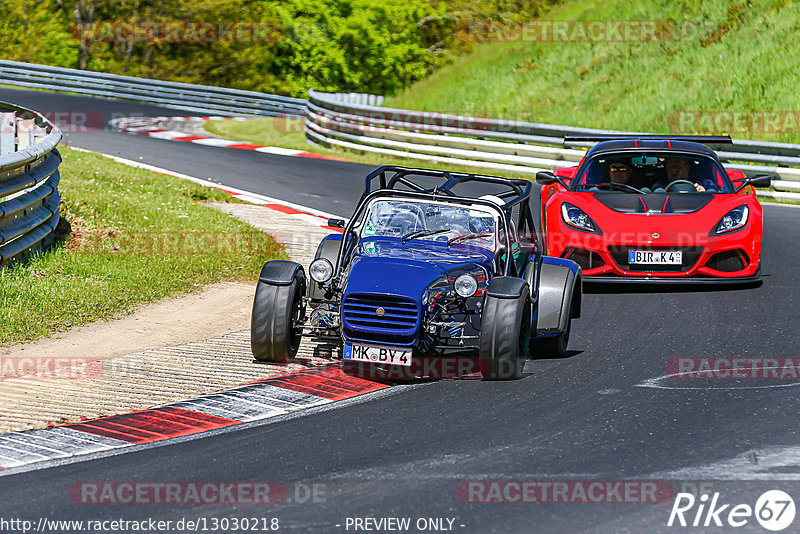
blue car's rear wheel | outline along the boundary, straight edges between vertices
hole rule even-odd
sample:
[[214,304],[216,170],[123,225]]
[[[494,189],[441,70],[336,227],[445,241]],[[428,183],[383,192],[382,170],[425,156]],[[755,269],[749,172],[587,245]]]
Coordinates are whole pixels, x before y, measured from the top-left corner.
[[273,285],[258,281],[251,319],[251,349],[255,360],[273,362],[285,362],[293,358],[298,351],[302,335],[301,323],[304,315],[302,299],[305,289],[299,279],[295,278],[289,285]]
[[522,377],[530,334],[531,308],[527,285],[519,298],[502,298],[486,297],[481,322],[480,349],[481,370],[485,380],[503,380],[518,379]]

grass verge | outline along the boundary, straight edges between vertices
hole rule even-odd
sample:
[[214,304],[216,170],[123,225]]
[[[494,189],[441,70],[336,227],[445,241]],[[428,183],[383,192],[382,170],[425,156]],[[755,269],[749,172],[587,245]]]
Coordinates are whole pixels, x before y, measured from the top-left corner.
[[[610,31],[595,42],[580,39],[580,33],[566,33],[564,39],[522,40],[520,32],[478,46],[472,54],[440,70],[385,103],[392,107],[599,128],[664,133],[729,133],[737,137],[773,141],[800,142],[797,116],[800,109],[800,93],[796,90],[800,59],[797,42],[800,4],[781,0],[704,0],[649,0],[642,2],[572,0],[554,8],[545,18],[549,21],[611,22],[616,21],[652,21],[665,30],[649,41],[613,39]],[[741,121],[730,118],[733,112],[741,112]]]
[[222,192],[175,178],[122,165],[100,156],[63,148],[60,185],[62,222],[58,229],[59,239],[54,247],[24,263],[0,270],[0,345],[28,341],[96,320],[113,318],[133,311],[137,305],[156,301],[168,296],[193,291],[206,284],[224,280],[254,280],[265,260],[283,256],[281,248],[273,238],[228,215],[203,205],[203,201],[228,201],[231,197]]

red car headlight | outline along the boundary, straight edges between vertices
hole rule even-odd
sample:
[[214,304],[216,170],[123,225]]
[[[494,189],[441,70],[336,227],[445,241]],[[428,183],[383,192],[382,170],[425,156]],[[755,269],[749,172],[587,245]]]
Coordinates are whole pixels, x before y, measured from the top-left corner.
[[728,233],[741,229],[747,224],[749,212],[748,208],[745,204],[732,210],[723,217],[711,232],[712,236]]
[[579,208],[566,202],[562,204],[561,209],[562,218],[567,225],[582,231],[599,234],[601,233],[597,226],[585,212]]

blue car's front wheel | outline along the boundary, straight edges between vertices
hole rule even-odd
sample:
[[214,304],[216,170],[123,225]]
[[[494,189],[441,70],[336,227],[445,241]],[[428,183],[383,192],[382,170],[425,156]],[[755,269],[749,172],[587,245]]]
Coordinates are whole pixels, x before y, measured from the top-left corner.
[[251,319],[251,349],[255,360],[273,362],[285,362],[293,358],[298,351],[302,335],[302,322],[304,314],[302,299],[305,289],[297,277],[289,285],[275,285],[259,280],[256,292]]

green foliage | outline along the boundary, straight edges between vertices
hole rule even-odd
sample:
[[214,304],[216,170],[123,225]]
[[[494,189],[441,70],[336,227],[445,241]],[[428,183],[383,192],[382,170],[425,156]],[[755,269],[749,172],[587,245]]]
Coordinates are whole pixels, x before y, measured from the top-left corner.
[[299,0],[287,3],[272,3],[280,25],[285,31],[284,38],[277,42],[268,69],[283,74],[283,80],[293,94],[302,93],[304,88],[311,87],[326,91],[345,90],[381,93],[394,91],[414,80],[421,79],[436,63],[436,56],[426,52],[425,43],[417,23],[433,11],[425,0],[378,2],[363,0],[331,2],[324,0]]
[[[303,97],[309,88],[331,91],[351,91],[393,94],[471,50],[473,44],[460,37],[459,28],[475,19],[510,20],[533,17],[557,0],[289,0],[58,0],[4,0],[0,7],[0,57],[26,61],[169,80],[227,86]],[[198,25],[205,23],[237,23],[269,29],[249,38],[199,40],[130,38],[124,25],[136,22],[140,24],[181,22]]]
[[52,0],[4,0],[0,5],[0,48],[3,59],[44,63],[60,66],[72,66],[76,64],[79,44],[71,38],[69,31],[69,19],[60,11]]

